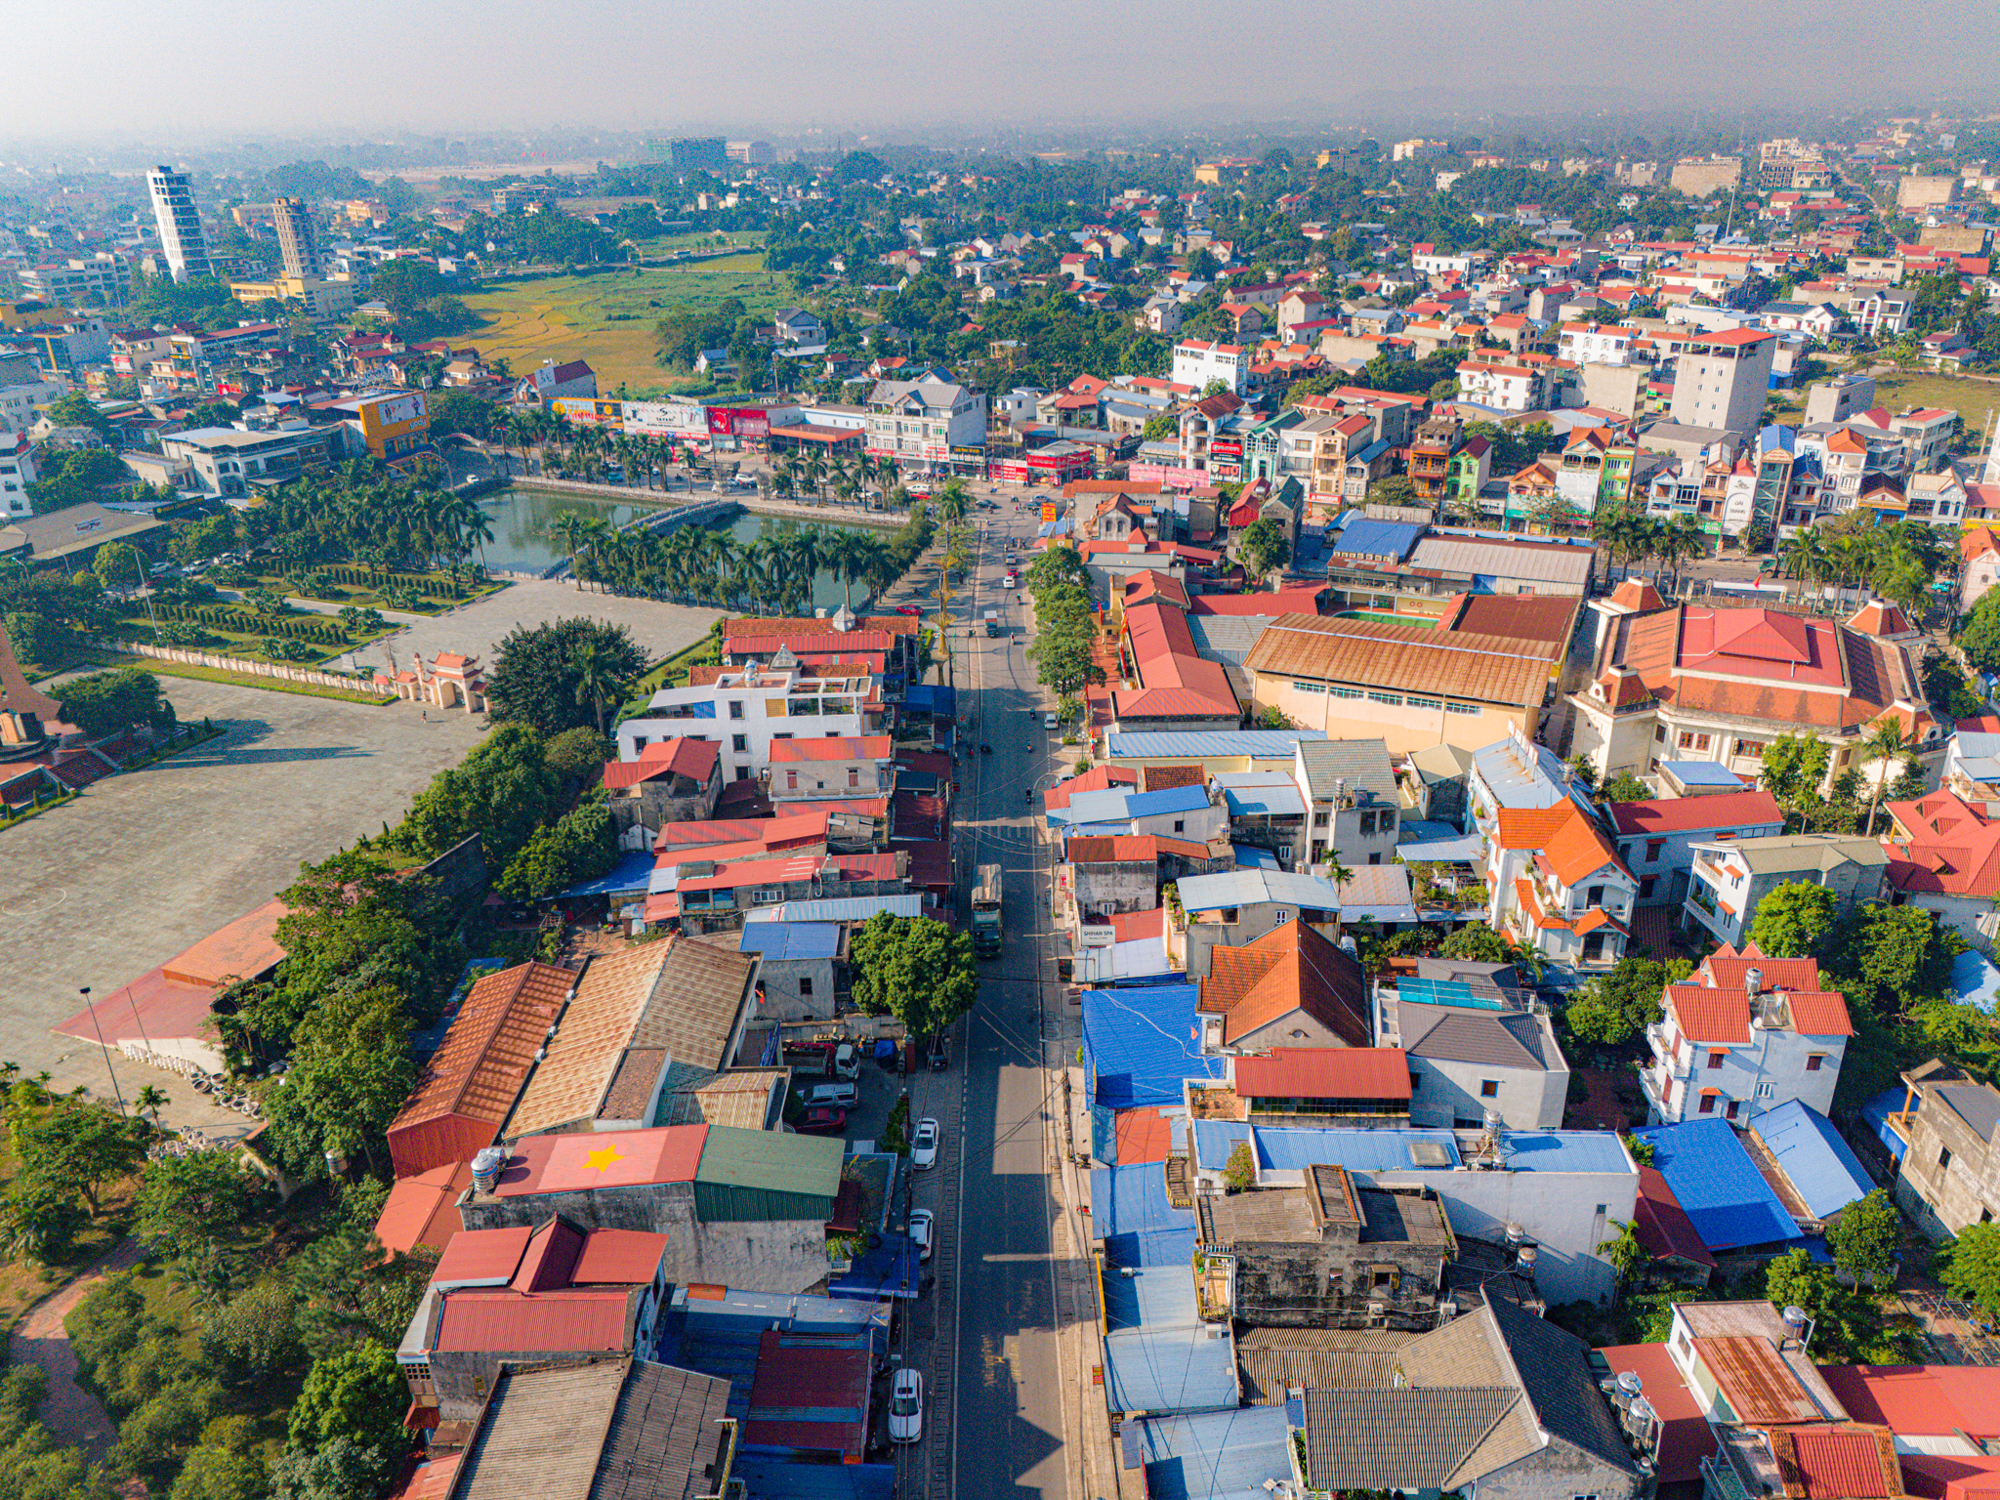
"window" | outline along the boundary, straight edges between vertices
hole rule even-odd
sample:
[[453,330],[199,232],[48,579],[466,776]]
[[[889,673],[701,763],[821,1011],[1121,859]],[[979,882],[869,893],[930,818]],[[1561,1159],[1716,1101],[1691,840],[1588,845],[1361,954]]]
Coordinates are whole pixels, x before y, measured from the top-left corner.
[[1326,684],[1300,681],[1294,680],[1291,685],[1294,691],[1304,694],[1319,695],[1325,695],[1328,690]]
[[787,790],[797,790],[799,785],[798,778],[798,773],[795,771],[787,771]]
[[1586,894],[1586,905],[1594,907],[1601,906],[1603,897],[1604,889],[1603,885],[1599,884],[1588,888]]
[[858,768],[849,768],[848,773],[848,787],[851,789],[857,789],[860,785],[860,773]]
[[772,736],[773,740],[788,740],[794,737],[791,731],[785,731],[783,732],[775,732]]
[[734,776],[736,781],[744,781],[750,779],[750,769],[745,766],[740,766],[735,768]]
[[1725,1117],[1730,1120],[1737,1119],[1740,1104],[1738,1100],[1732,1099],[1727,1102]]
[[1497,1080],[1488,1079],[1482,1081],[1480,1087],[1480,1097],[1485,1098],[1497,1098],[1499,1084]]
[[1941,1148],[1937,1163],[1940,1170],[1948,1169],[1952,1161],[1952,1153],[1949,1148]]
[[1366,696],[1371,701],[1391,706],[1403,706],[1404,699],[1402,694],[1376,691],[1369,691]]
[[1408,707],[1435,712],[1442,710],[1443,704],[1441,700],[1414,696],[1409,696],[1406,701]]
[[1363,696],[1361,690],[1357,689],[1338,686],[1330,686],[1328,690],[1330,695],[1335,698],[1352,700],[1359,699]]
[[1641,877],[1639,885],[1639,898],[1643,900],[1652,898],[1657,883],[1656,877],[1650,876]]
[[1410,1085],[1413,1092],[1417,1090],[1420,1086],[1422,1081],[1422,1075],[1413,1072],[1409,1074]]
[[1769,1099],[1774,1097],[1775,1091],[1775,1085],[1769,1082],[1761,1082],[1756,1085],[1755,1097],[1759,1099]]
[[811,977],[801,977],[798,982],[798,992],[801,997],[807,997],[813,995],[813,983]]
[[1699,1112],[1704,1115],[1713,1113],[1717,1095],[1704,1093],[1700,1098]]
[[738,753],[747,753],[747,736],[742,734],[732,735],[732,750]]
[[1664,848],[1665,840],[1647,840],[1644,859],[1646,863],[1656,863],[1660,858]]
[[1478,704],[1454,702],[1447,702],[1446,709],[1448,713],[1463,715],[1477,715],[1483,711]]
[[1810,1073],[1822,1070],[1825,1059],[1825,1054],[1810,1054],[1806,1063],[1806,1071]]
[[1292,915],[1289,909],[1277,908],[1274,912],[1273,920],[1274,926],[1284,925],[1291,920]]
[[1681,731],[1678,738],[1678,747],[1684,750],[1706,751],[1710,748],[1711,736],[1707,734]]
[[1719,1070],[1722,1066],[1727,1054],[1725,1050],[1712,1050],[1708,1053],[1707,1066],[1711,1070]]
[[1654,736],[1656,742],[1664,742],[1668,736],[1664,725],[1656,725]]
[[744,704],[739,700],[730,700],[728,704],[729,713],[728,717],[733,720],[741,720],[744,716]]

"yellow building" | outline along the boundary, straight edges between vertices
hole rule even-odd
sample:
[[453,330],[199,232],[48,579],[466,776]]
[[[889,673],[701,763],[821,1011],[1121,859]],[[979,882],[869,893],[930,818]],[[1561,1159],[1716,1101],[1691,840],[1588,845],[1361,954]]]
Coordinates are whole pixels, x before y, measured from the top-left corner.
[[231,294],[239,301],[248,304],[271,300],[303,303],[312,317],[338,316],[349,311],[354,307],[353,283],[342,281],[323,281],[315,278],[280,276],[268,281],[230,283]]
[[351,421],[358,429],[371,455],[392,464],[430,450],[428,396],[424,391],[399,391],[358,398],[351,406],[355,414]]

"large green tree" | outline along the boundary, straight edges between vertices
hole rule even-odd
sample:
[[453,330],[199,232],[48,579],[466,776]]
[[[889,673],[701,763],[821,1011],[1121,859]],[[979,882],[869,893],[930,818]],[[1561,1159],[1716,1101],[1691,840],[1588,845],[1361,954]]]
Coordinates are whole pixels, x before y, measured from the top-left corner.
[[401,1421],[408,1400],[407,1384],[390,1349],[370,1339],[316,1360],[288,1417],[289,1446],[314,1453],[337,1439],[347,1439],[380,1455],[386,1469],[401,1458],[408,1444]]
[[608,804],[601,790],[595,790],[556,822],[537,828],[495,881],[496,890],[522,900],[541,900],[577,883],[608,874],[618,860],[617,838]]
[[932,919],[877,913],[855,932],[850,947],[854,1001],[865,1013],[892,1013],[915,1037],[933,1035],[972,1007],[978,994],[978,970],[969,936]]
[[1844,1208],[1825,1236],[1838,1269],[1856,1278],[1888,1276],[1896,1264],[1903,1229],[1902,1218],[1886,1190],[1878,1188]]
[[2000,1318],[2000,1224],[1978,1223],[1962,1229],[1941,1258],[1943,1283],[1954,1295],[1975,1302],[1990,1318]]
[[1260,578],[1289,562],[1291,557],[1291,546],[1284,529],[1276,520],[1261,517],[1247,528],[1239,545],[1239,555],[1254,576]]
[[417,1080],[418,1069],[408,1049],[412,1023],[399,992],[384,986],[343,987],[325,995],[304,1017],[293,1035],[290,1065],[281,1083],[265,1091],[268,1132],[288,1168],[300,1175],[320,1176],[328,1170],[326,1156],[351,1157],[358,1151],[373,1165],[383,1159],[385,1133]]
[[1635,1041],[1645,1026],[1662,1018],[1662,997],[1668,983],[1685,976],[1690,967],[1683,960],[1667,966],[1646,958],[1629,955],[1621,959],[1610,972],[1589,980],[1568,1004],[1564,1015],[1571,1033],[1582,1042],[1609,1047],[1622,1047]]
[[113,735],[140,724],[163,730],[172,727],[177,718],[170,702],[166,700],[157,677],[142,668],[130,667],[76,677],[58,687],[64,720],[94,739]]
[[[495,720],[525,724],[550,737],[577,726],[596,726],[598,697],[586,689],[586,661],[592,684],[607,694],[612,684],[632,682],[646,671],[646,656],[624,627],[577,617],[517,628],[503,640],[487,673],[488,699]],[[593,645],[588,657],[579,658],[586,642]]]
[[436,856],[478,833],[489,865],[502,868],[560,806],[561,783],[546,763],[544,734],[524,722],[502,723],[457,766],[440,773],[414,800],[399,834],[420,852]]
[[1781,883],[1759,900],[1748,938],[1766,955],[1775,958],[1812,957],[1836,925],[1837,901],[1832,892],[1810,880]]
[[147,1163],[135,1204],[133,1232],[156,1252],[170,1259],[183,1258],[230,1239],[248,1217],[260,1184],[250,1177],[233,1152],[210,1151],[165,1156]]

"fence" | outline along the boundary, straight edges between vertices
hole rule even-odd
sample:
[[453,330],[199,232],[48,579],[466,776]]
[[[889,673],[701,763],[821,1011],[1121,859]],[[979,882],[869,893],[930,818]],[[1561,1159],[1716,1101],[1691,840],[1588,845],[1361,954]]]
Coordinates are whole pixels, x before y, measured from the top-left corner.
[[96,643],[102,649],[133,654],[245,675],[271,677],[303,684],[378,696],[385,702],[394,698],[396,694],[382,692],[366,679],[282,664],[262,662],[182,648],[162,646],[140,641],[101,641]]

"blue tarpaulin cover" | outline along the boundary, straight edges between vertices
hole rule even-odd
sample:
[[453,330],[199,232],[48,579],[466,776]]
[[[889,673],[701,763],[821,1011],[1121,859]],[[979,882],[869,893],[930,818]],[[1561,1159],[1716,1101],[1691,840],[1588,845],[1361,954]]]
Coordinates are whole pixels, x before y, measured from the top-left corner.
[[560,893],[560,899],[647,893],[657,857],[650,851],[625,853],[614,868],[604,876],[578,883]]
[[1654,1167],[1660,1171],[1707,1248],[1714,1252],[1767,1244],[1795,1242],[1802,1238],[1795,1221],[1758,1170],[1730,1124],[1724,1119],[1704,1119],[1634,1131],[1635,1138],[1655,1147]]
[[1195,986],[1186,982],[1089,990],[1082,997],[1085,1066],[1092,1083],[1092,1101],[1117,1111],[1138,1105],[1181,1104],[1185,1079],[1217,1080],[1223,1077],[1223,1059],[1202,1057],[1199,1049]]
[[1909,1091],[1906,1085],[1899,1082],[1870,1099],[1860,1108],[1860,1113],[1872,1132],[1890,1154],[1892,1159],[1901,1162],[1907,1143],[1887,1125],[1888,1115],[1902,1111],[1907,1101]]
[[1873,1180],[1830,1121],[1799,1100],[1791,1100],[1758,1116],[1753,1126],[1813,1218],[1826,1220],[1873,1189]]

